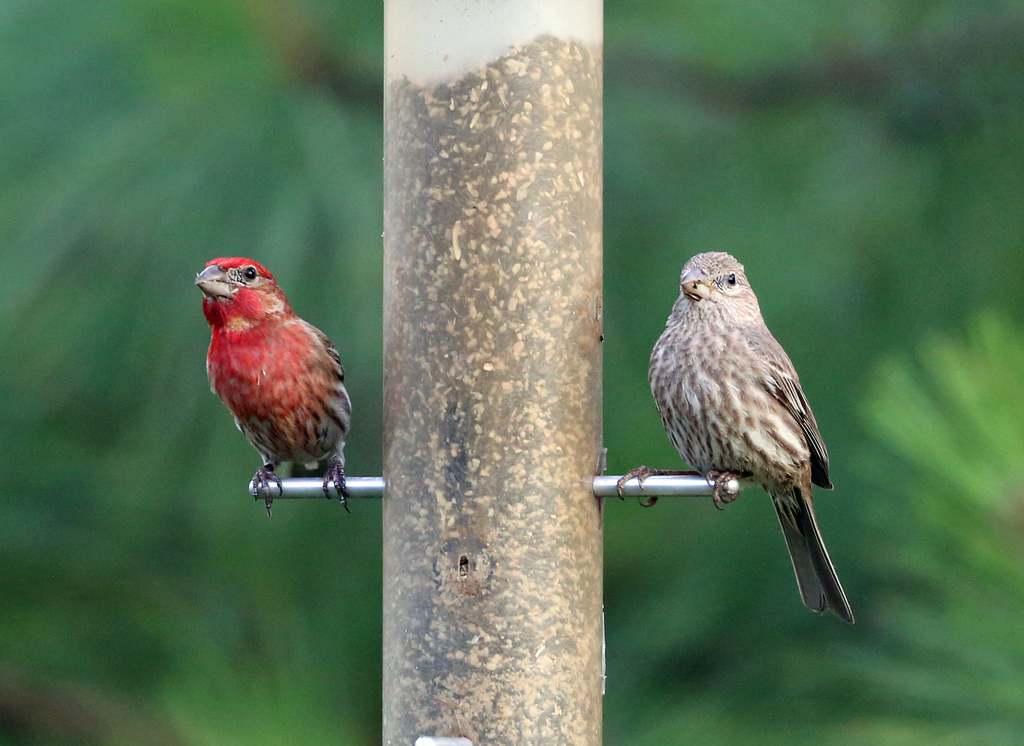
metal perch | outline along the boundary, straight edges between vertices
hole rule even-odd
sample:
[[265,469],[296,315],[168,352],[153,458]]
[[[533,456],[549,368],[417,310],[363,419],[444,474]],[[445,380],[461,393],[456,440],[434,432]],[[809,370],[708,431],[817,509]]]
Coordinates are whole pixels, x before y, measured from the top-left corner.
[[[712,496],[713,485],[699,475],[653,476],[646,479],[642,490],[634,478],[624,485],[623,497],[687,497]],[[301,499],[314,498],[323,500],[322,478],[286,478],[281,480],[281,494],[272,494],[271,499]],[[346,483],[350,498],[382,498],[384,482],[382,477],[348,477]],[[615,497],[619,476],[596,476],[593,481],[593,492],[596,497]],[[737,494],[740,490],[756,485],[748,480],[733,480],[727,483],[727,491],[731,494]],[[258,494],[255,484],[251,482],[248,490],[253,497],[264,498],[262,493]],[[338,497],[332,486],[330,490],[332,500]]]

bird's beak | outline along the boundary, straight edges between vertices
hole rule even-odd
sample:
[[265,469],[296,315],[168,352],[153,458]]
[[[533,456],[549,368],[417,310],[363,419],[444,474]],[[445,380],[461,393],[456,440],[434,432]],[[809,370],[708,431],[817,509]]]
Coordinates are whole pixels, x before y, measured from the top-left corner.
[[217,266],[213,265],[205,268],[202,272],[197,275],[195,283],[202,291],[206,296],[214,298],[218,297],[227,298],[231,296],[232,292],[232,288],[228,281],[228,277],[224,270]]
[[683,293],[690,299],[695,301],[706,300],[710,296],[711,290],[711,284],[710,279],[706,273],[700,268],[694,268],[685,273],[681,279],[680,287]]

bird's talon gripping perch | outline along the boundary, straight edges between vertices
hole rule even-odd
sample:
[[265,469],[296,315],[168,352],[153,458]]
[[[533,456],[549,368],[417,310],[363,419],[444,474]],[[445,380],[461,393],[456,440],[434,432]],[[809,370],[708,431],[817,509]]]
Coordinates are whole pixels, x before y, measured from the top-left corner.
[[732,502],[738,497],[738,493],[734,493],[729,490],[729,482],[734,479],[740,479],[743,475],[731,472],[722,472],[711,470],[706,477],[708,481],[713,483],[713,491],[712,496],[715,507],[720,510],[724,510],[726,505]]
[[[649,476],[660,474],[660,470],[653,470],[643,465],[630,470],[618,480],[616,487],[619,498],[624,500],[623,491],[624,487],[629,480],[635,478],[640,489],[644,490],[644,483]],[[651,507],[658,501],[658,496],[647,496],[649,497],[638,496],[638,502],[641,507]]]
[[255,490],[255,499],[258,501],[261,497],[264,499],[266,508],[269,516],[272,516],[272,507],[273,497],[270,491],[270,486],[272,482],[276,484],[279,496],[283,492],[281,479],[274,472],[272,466],[263,466],[258,469],[253,479]]
[[347,504],[348,491],[346,485],[344,467],[341,461],[337,457],[333,457],[328,466],[324,477],[323,486],[323,490],[327,499],[331,498],[329,490],[332,483],[338,494],[342,506],[347,512],[351,512]]
[[[644,466],[640,466],[629,471],[617,481],[617,495],[624,500],[623,489],[630,479],[636,478],[639,488],[644,491],[644,483],[650,476],[700,476],[699,472],[691,471],[654,469]],[[641,507],[650,507],[656,504],[658,500],[658,496],[637,496]]]
[[642,465],[625,473],[618,481],[616,485],[616,489],[618,497],[624,500],[623,490],[625,486],[631,479],[636,478],[639,488],[643,490],[643,484],[646,479],[654,473],[652,469]]

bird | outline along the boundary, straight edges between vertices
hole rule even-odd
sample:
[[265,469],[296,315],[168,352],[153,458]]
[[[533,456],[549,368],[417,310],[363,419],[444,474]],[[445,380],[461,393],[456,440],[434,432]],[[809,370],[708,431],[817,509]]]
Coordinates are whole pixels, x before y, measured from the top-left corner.
[[[790,358],[768,329],[742,264],[727,252],[705,252],[690,258],[680,276],[680,293],[650,359],[649,382],[664,427],[679,456],[714,485],[713,499],[717,508],[736,497],[725,493],[731,479],[751,479],[770,494],[790,556],[804,605],[817,612],[829,611],[852,625],[854,617],[820,533],[812,503],[812,485],[832,490],[827,449]],[[649,469],[643,465],[626,473],[619,481],[619,495],[625,482],[635,477],[640,485],[650,475],[692,473]]]
[[232,413],[236,425],[264,459],[253,479],[258,497],[262,491],[269,516],[272,512],[271,482],[276,483],[280,495],[281,479],[275,474],[281,462],[297,462],[311,469],[326,458],[330,458],[323,479],[323,491],[329,500],[331,484],[348,512],[344,451],[345,439],[351,423],[351,402],[344,384],[345,376],[339,353],[325,334],[295,314],[273,275],[261,264],[245,257],[213,258],[194,280],[203,294],[203,313],[212,331],[206,366],[210,387]]

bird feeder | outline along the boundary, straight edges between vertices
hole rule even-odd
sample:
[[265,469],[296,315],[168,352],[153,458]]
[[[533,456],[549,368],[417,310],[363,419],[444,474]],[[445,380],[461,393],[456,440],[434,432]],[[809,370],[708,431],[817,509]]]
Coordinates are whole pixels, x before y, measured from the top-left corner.
[[410,744],[420,737],[459,737],[486,744],[599,744],[601,734],[602,646],[602,552],[600,507],[592,483],[600,469],[602,392],[602,4],[600,0],[385,0],[385,24],[384,571],[383,743]]

